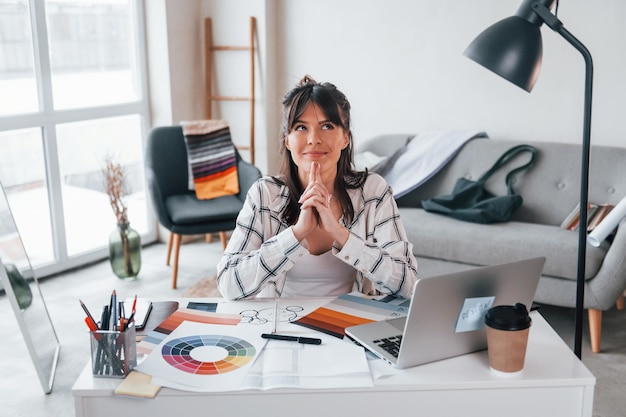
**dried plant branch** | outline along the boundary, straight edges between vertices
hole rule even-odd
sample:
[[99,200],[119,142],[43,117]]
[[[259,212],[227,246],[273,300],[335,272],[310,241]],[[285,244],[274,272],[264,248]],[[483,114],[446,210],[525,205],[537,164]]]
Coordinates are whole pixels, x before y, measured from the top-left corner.
[[125,198],[128,194],[126,187],[124,170],[121,164],[117,163],[112,156],[107,155],[105,159],[105,166],[102,171],[104,176],[106,192],[109,198],[109,201],[115,215],[118,224],[128,224],[127,209]]

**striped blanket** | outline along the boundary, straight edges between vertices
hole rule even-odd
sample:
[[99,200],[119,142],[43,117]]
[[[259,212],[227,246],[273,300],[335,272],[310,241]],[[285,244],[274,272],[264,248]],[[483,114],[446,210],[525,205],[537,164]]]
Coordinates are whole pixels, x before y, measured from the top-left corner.
[[181,121],[194,188],[198,199],[210,199],[239,193],[239,189],[235,148],[232,142],[228,123],[222,120]]

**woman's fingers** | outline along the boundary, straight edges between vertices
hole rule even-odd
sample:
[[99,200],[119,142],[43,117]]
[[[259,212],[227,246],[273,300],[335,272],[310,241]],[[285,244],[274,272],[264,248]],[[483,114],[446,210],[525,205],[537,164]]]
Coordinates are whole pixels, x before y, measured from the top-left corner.
[[312,162],[310,167],[309,176],[309,185],[310,185],[316,181],[318,176],[320,175],[316,172],[319,168],[319,164],[315,163],[317,162]]
[[310,208],[320,209],[325,208],[329,206],[329,198],[325,198],[318,194],[314,194],[302,199],[301,205],[301,209]]
[[313,172],[314,182],[317,183],[321,183],[321,172],[320,174],[321,169],[320,164],[316,162],[313,162],[311,168],[311,172]]
[[323,201],[329,200],[329,195],[328,191],[324,185],[321,180],[320,165],[316,162],[311,162],[311,168],[309,172],[309,182],[298,202],[303,203],[308,199],[313,198],[317,196]]

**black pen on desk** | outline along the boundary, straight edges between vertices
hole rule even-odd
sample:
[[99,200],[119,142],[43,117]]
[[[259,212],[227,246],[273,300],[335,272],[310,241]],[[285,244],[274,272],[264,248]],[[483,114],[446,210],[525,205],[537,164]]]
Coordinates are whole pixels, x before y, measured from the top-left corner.
[[286,335],[272,334],[263,333],[260,337],[267,339],[275,340],[292,341],[297,342],[303,344],[320,345],[323,340],[316,338],[302,337]]

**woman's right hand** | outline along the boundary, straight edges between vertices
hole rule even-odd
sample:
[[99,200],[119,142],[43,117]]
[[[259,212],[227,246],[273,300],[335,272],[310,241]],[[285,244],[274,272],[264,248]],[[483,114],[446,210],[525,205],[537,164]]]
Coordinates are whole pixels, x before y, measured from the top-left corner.
[[328,192],[321,181],[320,174],[320,168],[319,163],[312,162],[309,174],[309,182],[300,199],[301,209],[298,219],[292,230],[296,238],[300,241],[304,239],[318,226],[320,221],[318,212],[314,205],[328,201]]

